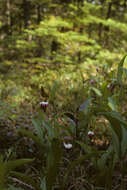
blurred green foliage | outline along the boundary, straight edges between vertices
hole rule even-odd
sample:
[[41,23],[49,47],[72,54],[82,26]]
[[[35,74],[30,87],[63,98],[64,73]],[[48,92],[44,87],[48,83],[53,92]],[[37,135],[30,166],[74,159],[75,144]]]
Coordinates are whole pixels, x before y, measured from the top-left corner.
[[[89,78],[96,78],[96,71],[98,67],[102,70],[109,70],[116,67],[116,64],[126,52],[126,19],[126,2],[121,0],[118,4],[113,1],[63,1],[62,4],[59,0],[55,1],[29,1],[21,0],[17,3],[16,1],[10,2],[9,0],[4,2],[0,0],[0,9],[2,10],[0,15],[1,21],[0,39],[1,43],[0,53],[1,57],[0,72],[0,83],[1,101],[5,101],[14,104],[21,104],[24,102],[31,102],[32,105],[46,97],[40,97],[40,90],[42,85],[50,97],[50,89],[56,79],[59,84],[59,89],[56,97],[56,101],[61,107],[64,101],[65,106],[72,101],[76,101],[77,106],[86,95],[84,87],[84,82]],[[63,94],[67,98],[62,101]]]

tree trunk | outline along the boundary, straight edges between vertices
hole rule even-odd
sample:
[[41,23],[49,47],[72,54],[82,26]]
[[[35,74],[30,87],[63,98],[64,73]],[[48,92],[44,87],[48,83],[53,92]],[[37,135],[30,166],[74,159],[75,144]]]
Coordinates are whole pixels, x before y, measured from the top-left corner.
[[30,13],[29,9],[30,11],[30,4],[27,0],[23,0],[22,9],[23,7],[23,14],[24,24],[24,28],[27,28],[29,23]]
[[37,7],[37,23],[39,24],[41,20],[41,6],[39,4]]
[[[98,29],[98,33],[99,41],[103,40],[102,39],[102,35],[104,27],[102,23],[99,23]],[[101,0],[101,6],[100,11],[102,17],[104,13],[104,6],[105,0]]]
[[10,34],[12,33],[11,26],[11,7],[10,0],[6,0],[6,14],[7,18],[6,21],[7,29],[7,33]]
[[125,9],[127,6],[127,0],[124,0],[124,4],[123,5]]
[[108,9],[106,19],[109,19],[111,16],[112,3],[111,1],[108,5]]
[[[110,27],[109,26],[105,26],[104,28],[105,32],[105,42],[104,40],[105,44],[103,45],[108,46],[109,44],[109,35]],[[113,5],[111,1],[108,5],[108,9],[106,17],[106,20],[110,18],[111,18],[112,9],[112,5]]]

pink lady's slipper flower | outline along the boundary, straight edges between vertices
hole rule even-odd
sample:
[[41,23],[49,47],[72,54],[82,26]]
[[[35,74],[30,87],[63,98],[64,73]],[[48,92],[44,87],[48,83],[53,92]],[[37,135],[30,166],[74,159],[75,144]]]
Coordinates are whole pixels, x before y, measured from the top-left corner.
[[92,131],[88,131],[88,135],[90,139],[91,138],[94,136],[94,132]]
[[66,150],[67,149],[71,149],[72,148],[72,144],[71,145],[70,140],[72,143],[73,138],[74,137],[68,136],[64,136],[64,140],[63,144]]
[[91,85],[95,85],[96,83],[97,82],[93,79],[91,79],[90,82]]
[[108,90],[111,86],[110,83],[109,85],[107,85]]
[[48,105],[48,102],[40,102],[40,105],[44,112],[46,112],[46,109]]
[[72,144],[70,143],[66,143],[64,142],[63,144],[66,149],[71,149],[72,148]]

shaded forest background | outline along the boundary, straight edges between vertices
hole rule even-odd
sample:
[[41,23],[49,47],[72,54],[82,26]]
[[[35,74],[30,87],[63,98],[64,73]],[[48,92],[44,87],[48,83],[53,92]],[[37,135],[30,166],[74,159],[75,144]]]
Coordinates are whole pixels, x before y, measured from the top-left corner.
[[[118,0],[90,0],[86,1],[80,0],[65,0],[61,1],[57,0],[38,0],[23,0],[15,1],[5,0],[0,2],[0,73],[0,83],[1,105],[5,106],[8,102],[7,108],[21,104],[25,102],[33,104],[45,99],[45,93],[49,96],[51,87],[56,80],[58,81],[59,85],[57,98],[56,96],[57,102],[61,108],[64,104],[69,106],[73,100],[80,103],[84,97],[80,97],[83,83],[88,77],[95,78],[97,71],[104,74],[107,70],[112,68],[126,53],[127,49],[127,37],[126,33],[127,29],[127,4],[126,0],[116,1]],[[66,97],[63,104],[62,100],[65,95]],[[8,115],[7,111],[3,115]]]

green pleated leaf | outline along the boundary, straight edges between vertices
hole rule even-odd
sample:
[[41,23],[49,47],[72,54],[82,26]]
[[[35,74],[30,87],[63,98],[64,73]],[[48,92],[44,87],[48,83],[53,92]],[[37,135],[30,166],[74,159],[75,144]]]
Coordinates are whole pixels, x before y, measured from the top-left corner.
[[112,97],[108,97],[108,105],[111,109],[113,111],[117,111],[117,106]]
[[0,188],[1,190],[5,188],[7,184],[7,177],[11,171],[18,167],[28,163],[30,163],[34,161],[34,159],[20,159],[12,161],[8,161],[6,162],[5,160],[5,163],[2,159],[2,157],[0,157]]
[[87,114],[90,108],[93,98],[90,98],[82,104],[79,108],[79,111],[81,111],[85,113],[86,114]]
[[120,158],[121,150],[119,137],[118,136],[111,126],[110,124],[109,126],[112,133],[112,141],[114,150],[118,157],[119,158]]
[[127,79],[127,69],[125,68],[123,68],[124,73],[125,73]]
[[114,152],[111,152],[111,155],[110,160],[109,158],[107,167],[105,164],[105,167],[103,169],[99,170],[96,176],[96,180],[95,178],[96,182],[95,180],[96,185],[103,186],[104,188],[105,189],[112,190],[112,179],[114,171],[114,166],[116,165],[116,161],[118,161],[116,158],[116,154],[112,154]]
[[46,180],[46,190],[52,190],[52,188],[58,174],[59,168],[60,163],[62,158],[62,150],[61,143],[59,139],[54,138],[53,140],[52,138],[51,145],[48,155],[47,165]]
[[113,147],[111,144],[106,151],[105,150],[104,155],[103,153],[100,159],[98,159],[97,164],[100,171],[105,169],[106,167],[106,162],[107,160],[110,156],[113,151]]
[[7,185],[7,178],[8,172],[8,168],[7,168],[5,163],[0,163],[0,189],[4,189]]
[[127,130],[123,125],[122,128],[122,136],[121,149],[121,157],[124,157],[125,154],[127,149]]
[[14,169],[23,165],[26,164],[33,162],[35,159],[19,159],[12,161],[8,161],[6,164],[7,169],[8,167],[8,171],[14,170]]
[[74,137],[76,134],[76,122],[72,119],[68,117],[64,117],[64,118],[69,124],[69,126],[65,125],[61,126],[59,126],[63,129],[67,132],[68,132],[68,135],[70,135]]
[[127,55],[125,55],[122,59],[118,65],[117,76],[117,80],[120,85],[122,82],[123,69],[123,65],[126,57]]
[[94,91],[96,95],[99,95],[97,96],[102,97],[102,95],[101,91],[94,87],[89,88]]
[[118,112],[113,111],[111,112],[102,112],[98,113],[106,117],[109,122],[110,122],[111,126],[115,132],[119,139],[120,142],[122,138],[122,132],[121,125],[126,126],[127,128],[127,125],[125,121],[122,117]]
[[56,135],[55,136],[55,131],[52,126],[53,125],[51,125],[46,121],[44,121],[42,122],[43,128],[44,126],[47,131],[48,136],[50,140],[54,138]]
[[33,123],[38,137],[39,138],[41,143],[43,144],[43,141],[44,131],[42,127],[42,121],[41,120],[33,119],[32,118],[32,123]]

